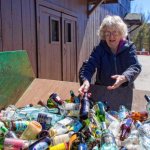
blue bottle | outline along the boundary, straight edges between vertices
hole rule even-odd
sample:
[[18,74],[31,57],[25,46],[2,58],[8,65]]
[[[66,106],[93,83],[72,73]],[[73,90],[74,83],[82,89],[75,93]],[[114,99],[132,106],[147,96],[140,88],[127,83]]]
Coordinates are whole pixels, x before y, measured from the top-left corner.
[[80,144],[78,146],[78,150],[87,150],[88,148],[86,143],[85,142],[83,137],[81,133],[79,133]]
[[88,95],[87,91],[85,94],[84,92],[84,95],[82,99],[81,100],[80,116],[81,121],[82,120],[86,120],[88,117],[89,112],[90,108],[90,104],[88,96]]
[[29,150],[44,150],[48,149],[48,148],[51,143],[51,139],[49,137],[46,137],[42,138],[37,141],[31,145],[29,146]]

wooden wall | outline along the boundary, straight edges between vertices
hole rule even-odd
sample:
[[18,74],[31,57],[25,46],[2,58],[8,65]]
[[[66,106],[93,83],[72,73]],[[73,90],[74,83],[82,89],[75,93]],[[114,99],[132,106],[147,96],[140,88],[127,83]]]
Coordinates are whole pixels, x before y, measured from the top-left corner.
[[[0,0],[0,51],[20,50],[22,49],[27,50],[35,73],[36,75],[36,39],[35,13],[35,4],[34,0]],[[2,40],[1,39],[2,36]]]
[[61,11],[65,13],[71,12],[71,16],[77,17],[77,72],[78,76],[78,71],[84,60],[87,59],[92,50],[94,46],[98,44],[99,40],[97,33],[99,26],[103,18],[108,14],[116,14],[122,16],[129,11],[129,0],[119,0],[119,4],[105,4],[98,6],[92,14],[88,18],[87,13],[87,0],[30,0],[0,0],[0,51],[12,50],[23,49],[27,50],[35,73],[37,76],[38,66],[38,42],[37,38],[38,32],[38,28],[37,24],[38,20],[37,3],[46,2],[52,4],[51,6],[58,6],[52,9],[62,8]]

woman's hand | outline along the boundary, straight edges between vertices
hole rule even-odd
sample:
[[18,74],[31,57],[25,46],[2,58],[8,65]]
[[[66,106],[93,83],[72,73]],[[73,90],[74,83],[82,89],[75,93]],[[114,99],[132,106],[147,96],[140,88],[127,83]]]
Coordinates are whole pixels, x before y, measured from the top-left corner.
[[112,86],[108,86],[107,88],[108,90],[112,90],[117,88],[122,84],[127,81],[127,78],[123,75],[115,75],[110,77],[116,80],[116,81]]
[[79,94],[83,96],[85,92],[88,92],[90,85],[89,81],[87,80],[85,80],[82,85],[79,89],[79,91],[78,89]]

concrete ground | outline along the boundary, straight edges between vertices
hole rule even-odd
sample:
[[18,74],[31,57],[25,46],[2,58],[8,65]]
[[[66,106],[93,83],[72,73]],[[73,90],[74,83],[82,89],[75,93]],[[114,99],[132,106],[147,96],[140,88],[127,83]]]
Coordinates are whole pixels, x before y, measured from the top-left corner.
[[150,54],[149,56],[143,55],[138,55],[139,62],[141,63],[142,67],[142,71],[135,81],[135,89],[150,91]]

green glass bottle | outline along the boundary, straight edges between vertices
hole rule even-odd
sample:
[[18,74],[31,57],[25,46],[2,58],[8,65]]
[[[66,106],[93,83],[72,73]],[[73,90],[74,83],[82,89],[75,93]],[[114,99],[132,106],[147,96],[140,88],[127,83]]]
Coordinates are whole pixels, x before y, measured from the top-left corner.
[[70,92],[70,97],[71,95],[70,101],[76,103],[80,103],[80,99],[77,95],[76,97],[74,93],[71,89]]
[[106,122],[105,109],[104,104],[102,102],[98,102],[97,104],[98,108],[96,110],[96,116],[101,124],[102,131],[103,130],[107,129],[106,128],[106,124],[105,120]]
[[0,136],[0,150],[3,150],[4,146],[4,137],[2,136]]

